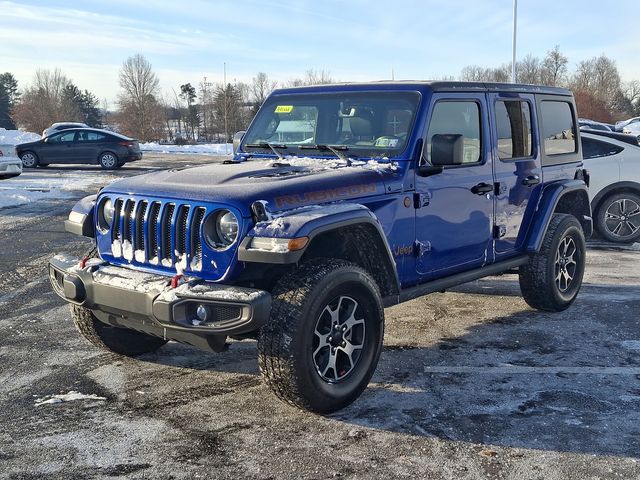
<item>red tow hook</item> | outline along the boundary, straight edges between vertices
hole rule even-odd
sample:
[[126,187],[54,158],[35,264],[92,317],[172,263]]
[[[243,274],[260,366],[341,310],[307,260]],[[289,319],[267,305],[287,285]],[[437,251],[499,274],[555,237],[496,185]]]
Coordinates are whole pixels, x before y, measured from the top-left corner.
[[171,288],[174,289],[178,287],[179,283],[183,276],[182,274],[178,274],[171,278]]
[[90,257],[86,256],[82,258],[79,264],[79,268],[82,269],[84,269],[85,268],[87,263]]

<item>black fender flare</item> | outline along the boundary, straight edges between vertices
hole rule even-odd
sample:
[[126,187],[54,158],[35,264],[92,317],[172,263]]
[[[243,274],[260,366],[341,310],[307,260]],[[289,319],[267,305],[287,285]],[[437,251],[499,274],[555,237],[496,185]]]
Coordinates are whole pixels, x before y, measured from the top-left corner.
[[93,194],[85,197],[78,201],[72,209],[67,220],[65,220],[65,230],[70,233],[91,238],[95,238],[95,232],[94,209],[97,198],[97,194]]
[[[237,253],[239,261],[274,264],[294,264],[300,261],[315,238],[329,232],[356,226],[366,226],[374,230],[381,247],[385,270],[392,275],[393,291],[400,292],[400,283],[396,266],[387,238],[375,214],[365,206],[358,204],[343,203],[333,205],[313,206],[313,211],[306,207],[293,210],[278,217],[276,221],[286,227],[274,229],[267,227],[260,228],[260,223],[256,225],[241,242]],[[307,237],[308,241],[302,250],[279,252],[250,249],[253,236],[264,236],[274,238],[294,238]],[[259,222],[264,224],[269,222]]]
[[[587,186],[583,180],[568,180],[564,181],[553,182],[545,186],[536,205],[525,244],[527,252],[534,253],[540,250],[543,240],[554,213],[572,213],[581,224],[586,238],[590,237],[593,232],[593,223],[590,204],[588,198]],[[565,208],[559,208],[563,199],[569,199],[569,195],[581,199],[569,212]]]

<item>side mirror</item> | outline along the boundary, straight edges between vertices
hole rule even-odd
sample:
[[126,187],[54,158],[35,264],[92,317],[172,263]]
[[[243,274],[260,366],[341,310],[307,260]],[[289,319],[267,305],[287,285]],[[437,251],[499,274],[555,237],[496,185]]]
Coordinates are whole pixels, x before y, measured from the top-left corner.
[[460,165],[463,163],[464,147],[464,142],[463,135],[459,134],[437,134],[432,136],[431,145],[431,163],[435,166],[456,165]]
[[238,150],[246,131],[238,131],[240,132],[235,133],[233,137],[233,153],[235,154]]

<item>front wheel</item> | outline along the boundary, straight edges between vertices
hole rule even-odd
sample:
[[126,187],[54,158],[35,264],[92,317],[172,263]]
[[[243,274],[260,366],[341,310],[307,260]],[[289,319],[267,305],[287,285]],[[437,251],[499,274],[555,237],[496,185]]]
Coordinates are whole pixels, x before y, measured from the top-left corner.
[[112,170],[118,167],[119,161],[117,157],[114,153],[110,152],[106,152],[101,154],[98,160],[99,163],[102,168],[108,170]]
[[640,238],[640,196],[630,192],[624,192],[609,196],[603,200],[598,208],[596,215],[596,225],[599,233],[608,241],[619,243],[632,243]]
[[[155,351],[168,342],[164,339],[126,328],[117,327],[106,324],[97,319],[91,310],[77,305],[70,305],[72,318],[77,329],[85,339],[95,346],[108,351],[122,355],[129,356],[134,356]],[[98,253],[95,247],[87,253],[87,258],[98,258]]]
[[528,263],[519,268],[519,282],[524,299],[532,307],[544,311],[557,312],[565,310],[573,303],[581,287],[585,267],[586,255],[586,248],[584,235],[581,225],[574,216],[565,214],[554,214],[546,232],[540,251],[532,255]]
[[345,407],[354,401],[366,387],[376,368],[382,347],[384,323],[384,311],[379,290],[371,275],[357,265],[342,260],[322,259],[308,262],[279,281],[273,293],[273,302],[270,320],[261,330],[258,343],[260,369],[266,381],[279,398],[299,408],[321,413],[330,413]]

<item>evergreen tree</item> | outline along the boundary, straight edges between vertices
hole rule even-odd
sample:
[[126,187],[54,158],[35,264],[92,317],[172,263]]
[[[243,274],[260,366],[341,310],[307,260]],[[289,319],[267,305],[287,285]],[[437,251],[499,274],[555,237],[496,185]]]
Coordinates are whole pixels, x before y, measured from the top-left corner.
[[11,112],[19,97],[17,80],[15,78],[11,73],[7,72],[0,75],[0,128],[15,129],[16,126],[11,117]]

